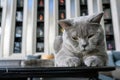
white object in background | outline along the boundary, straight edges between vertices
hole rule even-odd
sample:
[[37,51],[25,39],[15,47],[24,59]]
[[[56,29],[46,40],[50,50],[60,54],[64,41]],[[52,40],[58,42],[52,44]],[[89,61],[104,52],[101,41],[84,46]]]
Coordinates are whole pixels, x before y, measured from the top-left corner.
[[1,34],[1,25],[0,27],[0,36]]
[[37,30],[37,37],[43,37],[44,35],[43,30],[39,28]]
[[22,35],[22,27],[20,26],[21,27],[16,27],[16,34],[15,32],[16,36],[17,37],[21,37]]
[[110,8],[106,9],[105,8],[104,14],[104,18],[107,19],[111,19],[112,18],[111,13],[111,12]]
[[45,36],[43,34],[43,30],[40,29],[39,34],[40,38],[41,37]]
[[2,13],[0,13],[0,23],[2,20]]
[[19,21],[23,21],[23,16],[22,12],[18,11],[16,16],[16,20]]
[[1,25],[0,27],[0,42],[1,40]]
[[5,0],[0,0],[0,7],[3,7],[5,4]]
[[111,35],[109,34],[113,35],[113,33],[112,24],[106,24],[105,26],[106,34]]
[[37,47],[39,51],[43,51],[44,49],[44,43],[37,43]]

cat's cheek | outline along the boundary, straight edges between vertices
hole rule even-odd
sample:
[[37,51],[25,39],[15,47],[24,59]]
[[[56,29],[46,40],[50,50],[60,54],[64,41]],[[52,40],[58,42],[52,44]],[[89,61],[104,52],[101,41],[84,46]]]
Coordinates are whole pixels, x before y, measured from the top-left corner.
[[86,48],[89,52],[90,51],[96,48],[96,46],[94,44],[90,43],[89,44]]
[[92,49],[96,48],[97,45],[98,47],[98,39],[94,38],[90,41],[92,47],[94,48]]

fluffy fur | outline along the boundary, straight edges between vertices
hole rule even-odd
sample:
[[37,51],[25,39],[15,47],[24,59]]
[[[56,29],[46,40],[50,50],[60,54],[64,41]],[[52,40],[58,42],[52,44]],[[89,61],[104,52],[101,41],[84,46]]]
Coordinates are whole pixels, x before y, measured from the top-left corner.
[[105,66],[107,62],[107,55],[105,50],[104,39],[104,32],[100,24],[101,19],[103,15],[103,13],[97,13],[99,14],[95,14],[87,16],[86,16],[70,19],[60,20],[59,23],[64,30],[63,35],[61,36],[56,37],[54,44],[54,48],[56,53],[55,60],[55,62],[56,66],[63,67],[75,67],[84,65],[89,66]]

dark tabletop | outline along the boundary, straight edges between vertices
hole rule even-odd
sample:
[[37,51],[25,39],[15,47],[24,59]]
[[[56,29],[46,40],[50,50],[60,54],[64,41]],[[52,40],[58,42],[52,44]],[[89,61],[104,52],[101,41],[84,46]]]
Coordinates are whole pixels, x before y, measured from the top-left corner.
[[115,67],[46,67],[26,66],[22,67],[24,66],[0,66],[0,77],[84,77],[97,76],[98,74],[98,72],[109,71],[115,70]]

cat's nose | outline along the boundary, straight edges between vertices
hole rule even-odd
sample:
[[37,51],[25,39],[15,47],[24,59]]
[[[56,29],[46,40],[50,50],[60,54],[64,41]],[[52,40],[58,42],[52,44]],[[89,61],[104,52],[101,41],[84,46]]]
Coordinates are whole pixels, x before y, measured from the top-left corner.
[[82,46],[84,49],[87,45],[88,44],[83,44]]

